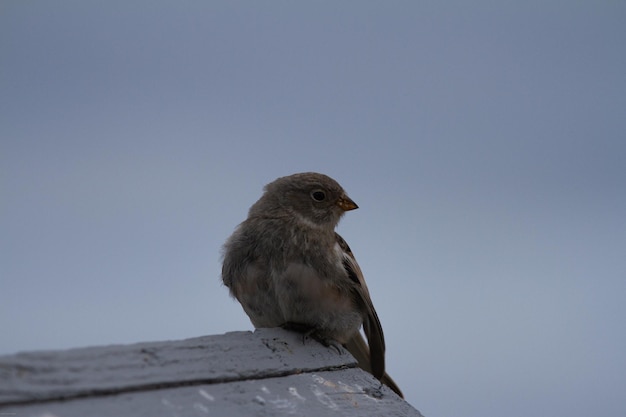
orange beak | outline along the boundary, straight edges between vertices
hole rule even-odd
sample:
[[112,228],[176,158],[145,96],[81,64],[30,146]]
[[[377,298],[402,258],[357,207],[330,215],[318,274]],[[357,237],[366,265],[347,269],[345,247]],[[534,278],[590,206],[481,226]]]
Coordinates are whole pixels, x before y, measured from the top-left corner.
[[358,207],[358,205],[348,197],[344,195],[338,199],[337,204],[343,211],[347,211],[351,210],[359,208]]

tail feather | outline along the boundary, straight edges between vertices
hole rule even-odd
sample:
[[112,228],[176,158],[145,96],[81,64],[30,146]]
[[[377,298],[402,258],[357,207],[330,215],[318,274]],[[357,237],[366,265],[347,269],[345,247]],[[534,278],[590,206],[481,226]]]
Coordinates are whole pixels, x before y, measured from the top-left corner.
[[[354,335],[345,345],[346,349],[354,356],[358,363],[359,367],[371,374],[373,374],[371,365],[369,348],[360,332]],[[385,385],[386,385],[402,398],[404,398],[401,391],[393,379],[385,372],[379,380]]]

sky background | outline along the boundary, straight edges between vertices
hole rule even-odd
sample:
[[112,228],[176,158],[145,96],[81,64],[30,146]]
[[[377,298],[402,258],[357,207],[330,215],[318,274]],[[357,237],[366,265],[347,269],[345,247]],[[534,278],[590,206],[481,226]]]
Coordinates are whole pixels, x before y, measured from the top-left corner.
[[220,247],[260,195],[263,185],[278,177],[302,171],[318,171],[336,178],[361,208],[345,215],[338,229],[351,246],[363,270],[386,334],[388,369],[412,404],[427,416],[624,416],[626,412],[626,49],[626,3],[621,1],[380,1],[211,1],[82,1],[3,0],[0,11],[0,353],[187,338],[253,328],[243,311],[220,281]]

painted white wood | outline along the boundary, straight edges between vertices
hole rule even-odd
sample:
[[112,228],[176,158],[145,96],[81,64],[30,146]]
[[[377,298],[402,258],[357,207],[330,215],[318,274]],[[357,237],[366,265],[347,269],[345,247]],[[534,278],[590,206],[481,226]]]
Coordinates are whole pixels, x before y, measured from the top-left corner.
[[210,415],[223,416],[286,415],[323,416],[335,414],[367,416],[398,415],[419,417],[420,413],[367,373],[356,367],[356,362],[347,351],[333,347],[325,347],[310,338],[303,342],[302,335],[280,329],[260,329],[254,332],[233,332],[222,335],[201,337],[185,340],[83,348],[60,351],[30,352],[0,357],[0,415],[37,416],[111,416]]

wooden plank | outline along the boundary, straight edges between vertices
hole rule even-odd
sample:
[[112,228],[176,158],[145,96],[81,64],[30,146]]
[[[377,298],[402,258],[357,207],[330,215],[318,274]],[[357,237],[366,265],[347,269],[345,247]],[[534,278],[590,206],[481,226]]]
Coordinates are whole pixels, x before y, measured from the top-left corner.
[[222,416],[226,417],[249,416],[292,416],[319,417],[333,415],[368,417],[381,416],[400,416],[423,417],[418,411],[368,374],[358,368],[331,371],[309,372],[288,376],[169,388],[69,400],[11,406],[3,409],[2,413],[14,413],[18,416],[48,416],[81,417],[92,415],[101,417],[114,416]]
[[354,367],[357,363],[346,350],[325,347],[311,339],[304,342],[301,335],[279,329],[260,329],[254,332],[235,332],[222,335],[201,337],[179,341],[158,342],[83,348],[60,351],[29,352],[0,357],[0,406],[91,396],[97,396],[198,384],[212,384],[251,379],[261,379],[308,372],[317,372],[342,367]]

